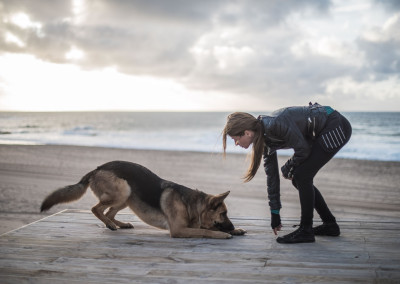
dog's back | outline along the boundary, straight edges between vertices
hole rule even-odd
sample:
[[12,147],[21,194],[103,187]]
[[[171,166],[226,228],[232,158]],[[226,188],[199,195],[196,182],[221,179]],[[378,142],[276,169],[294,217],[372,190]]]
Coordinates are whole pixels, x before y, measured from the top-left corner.
[[164,189],[161,185],[165,181],[145,167],[135,163],[124,161],[113,161],[102,165],[97,168],[97,170],[109,171],[119,178],[126,180],[132,191],[143,201],[147,204],[157,209],[160,209],[160,200]]

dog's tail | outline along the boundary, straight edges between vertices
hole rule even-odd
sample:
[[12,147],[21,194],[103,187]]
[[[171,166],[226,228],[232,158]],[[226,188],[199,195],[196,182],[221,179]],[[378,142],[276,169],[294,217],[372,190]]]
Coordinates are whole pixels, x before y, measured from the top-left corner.
[[84,195],[86,191],[89,186],[90,178],[94,174],[96,170],[95,170],[86,174],[77,184],[66,186],[56,190],[47,196],[42,203],[41,208],[40,207],[41,212],[49,210],[53,206],[60,203],[66,203],[78,200]]

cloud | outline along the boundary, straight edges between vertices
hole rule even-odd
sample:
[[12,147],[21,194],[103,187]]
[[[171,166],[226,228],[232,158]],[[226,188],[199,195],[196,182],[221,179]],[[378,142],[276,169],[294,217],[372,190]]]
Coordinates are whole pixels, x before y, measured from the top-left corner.
[[[35,2],[27,1],[7,1],[2,9],[6,19],[5,27],[24,43],[24,47],[2,43],[2,50],[14,52],[31,53],[40,58],[59,63],[66,62],[65,55],[73,46],[84,51],[88,56],[79,64],[87,68],[115,66],[121,71],[134,74],[148,74],[164,76],[184,76],[191,71],[195,62],[189,51],[198,39],[211,30],[218,29],[220,25],[226,27],[230,25],[242,26],[246,25],[248,29],[263,29],[267,26],[285,18],[285,15],[305,5],[309,1],[285,1],[286,5],[281,5],[279,1],[257,2],[251,5],[232,1],[196,1],[189,4],[185,1],[93,1],[42,1]],[[34,27],[22,28],[10,20],[16,12],[39,24],[41,37]]]
[[[161,0],[141,1],[86,1],[82,0],[66,1],[41,0],[37,1],[12,0],[0,3],[0,12],[3,24],[0,28],[0,50],[4,52],[30,54],[45,61],[61,64],[72,63],[85,70],[97,70],[110,67],[126,74],[156,77],[173,80],[191,90],[209,92],[223,92],[258,102],[260,107],[279,107],[289,104],[303,104],[316,99],[329,101],[334,94],[352,94],[338,91],[345,81],[357,85],[378,83],[382,95],[396,98],[400,95],[389,88],[399,82],[400,65],[399,61],[400,47],[399,1],[385,1],[371,0],[360,5],[358,1],[314,1],[310,0],[264,1],[239,1],[221,0],[187,1],[183,0],[165,1]],[[353,92],[363,92],[364,88],[354,88]],[[375,100],[373,95],[366,99]],[[391,82],[386,85],[381,82]]]
[[390,12],[396,11],[400,10],[400,2],[397,0],[375,0],[376,3],[381,5],[387,10]]
[[365,31],[365,33],[359,38],[358,43],[361,50],[365,52],[367,65],[366,67],[369,68],[379,76],[384,76],[388,74],[400,74],[400,12],[395,14],[386,21],[382,27],[373,27]]
[[356,111],[361,111],[367,109],[371,110],[388,109],[392,106],[400,106],[400,97],[399,95],[400,83],[397,76],[392,75],[379,81],[374,78],[367,79],[369,80],[358,81],[349,76],[337,78],[327,81],[325,85],[326,89],[325,95],[323,99],[330,104],[335,105],[335,102],[342,101],[343,105],[347,105],[347,110]]
[[[85,68],[98,68],[114,66],[123,72],[134,74],[148,74],[164,76],[181,76],[188,72],[193,62],[187,51],[197,37],[207,30],[210,20],[208,14],[219,6],[218,1],[199,1],[185,6],[183,1],[81,1],[79,8],[74,9],[74,2],[60,1],[38,1],[34,4],[30,1],[10,1],[2,8],[5,21],[5,29],[10,31],[25,44],[23,49],[18,45],[1,42],[2,50],[12,52],[30,53],[42,59],[54,62],[63,63],[69,62],[64,56],[73,46],[88,54],[79,64]],[[42,36],[38,35],[37,31],[31,27],[23,28],[17,25],[11,20],[15,13],[22,13],[29,16],[30,21],[40,23]],[[60,6],[60,2],[71,4]],[[42,11],[56,11],[53,13],[46,13]]]

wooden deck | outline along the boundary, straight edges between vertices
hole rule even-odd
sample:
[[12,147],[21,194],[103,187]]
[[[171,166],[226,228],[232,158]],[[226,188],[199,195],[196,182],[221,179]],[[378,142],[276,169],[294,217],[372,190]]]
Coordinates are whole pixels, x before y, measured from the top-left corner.
[[[249,234],[227,240],[197,239],[171,239],[166,231],[155,229],[143,223],[132,214],[119,214],[119,219],[131,222],[136,229],[112,231],[107,229],[88,211],[66,210],[0,236],[0,283],[197,283],[400,283],[400,222],[386,222],[374,223],[363,221],[341,221],[342,237],[317,237],[317,242],[313,244],[282,245],[277,243],[270,229],[268,220],[249,218],[231,218],[236,226],[246,229]],[[284,234],[293,230],[294,221],[283,220],[285,225]]]

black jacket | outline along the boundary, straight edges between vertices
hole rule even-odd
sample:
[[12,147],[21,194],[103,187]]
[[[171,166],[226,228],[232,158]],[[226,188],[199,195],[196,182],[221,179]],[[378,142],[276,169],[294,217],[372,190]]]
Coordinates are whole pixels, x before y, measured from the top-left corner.
[[264,128],[264,138],[265,142],[264,153],[264,166],[267,177],[267,186],[270,209],[281,209],[280,194],[280,181],[276,150],[294,148],[294,155],[284,164],[289,167],[295,167],[305,161],[310,154],[313,141],[323,129],[326,123],[328,116],[328,111],[334,111],[328,107],[325,107],[318,104],[314,104],[307,107],[290,107],[281,109],[276,111],[270,116],[259,116],[259,120],[261,121]]

